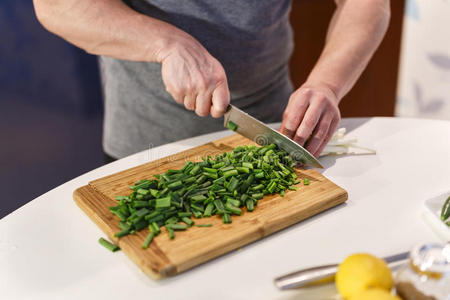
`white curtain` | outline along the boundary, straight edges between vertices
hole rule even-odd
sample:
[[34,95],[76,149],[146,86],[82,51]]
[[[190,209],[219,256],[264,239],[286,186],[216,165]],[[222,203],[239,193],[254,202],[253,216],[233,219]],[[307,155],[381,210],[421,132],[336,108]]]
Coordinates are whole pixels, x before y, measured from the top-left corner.
[[450,0],[407,0],[405,12],[400,64],[399,81],[395,115],[403,117],[410,117],[444,119],[450,119]]

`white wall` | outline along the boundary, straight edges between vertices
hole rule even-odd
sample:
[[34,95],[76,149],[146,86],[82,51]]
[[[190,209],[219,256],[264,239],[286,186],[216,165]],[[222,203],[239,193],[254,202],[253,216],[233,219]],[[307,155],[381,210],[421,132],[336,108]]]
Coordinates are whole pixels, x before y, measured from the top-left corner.
[[443,119],[450,119],[450,0],[407,0],[405,12],[404,25],[400,63],[399,82],[397,94],[396,116]]

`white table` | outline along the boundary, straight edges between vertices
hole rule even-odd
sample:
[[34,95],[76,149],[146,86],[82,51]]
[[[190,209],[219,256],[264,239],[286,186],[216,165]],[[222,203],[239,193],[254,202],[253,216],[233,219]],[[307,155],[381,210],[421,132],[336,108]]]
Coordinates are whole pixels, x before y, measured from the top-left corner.
[[371,118],[367,119],[343,119],[341,126],[350,130],[348,137],[358,136],[359,144],[377,149],[377,155],[352,155],[322,158],[324,175],[348,191],[349,197],[347,203],[299,223],[289,228],[167,280],[155,281],[144,275],[123,252],[111,253],[98,244],[97,239],[105,234],[77,207],[72,198],[72,191],[92,180],[231,134],[227,131],[205,135],[166,145],[136,154],[89,172],[50,191],[0,220],[0,299],[176,299],[297,299],[303,291],[281,292],[274,287],[272,278],[290,271],[319,264],[338,262],[350,253],[364,251],[383,256],[409,250],[414,244],[439,240],[421,217],[424,200],[450,190],[450,122],[412,119]]

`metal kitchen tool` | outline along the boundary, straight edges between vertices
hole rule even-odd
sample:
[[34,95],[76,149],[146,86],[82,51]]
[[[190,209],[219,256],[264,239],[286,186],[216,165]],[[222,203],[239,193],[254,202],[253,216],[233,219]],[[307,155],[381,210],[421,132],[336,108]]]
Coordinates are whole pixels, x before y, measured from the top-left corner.
[[255,142],[260,145],[267,145],[273,143],[277,145],[282,149],[289,153],[293,160],[305,165],[321,168],[324,168],[317,159],[304,148],[289,138],[275,130],[269,127],[262,122],[254,118],[248,114],[237,108],[232,105],[229,105],[224,116],[224,126],[229,128],[227,125],[230,121],[238,126],[234,131]]
[[[338,268],[338,264],[334,264],[330,265],[327,265],[309,268],[298,271],[276,278],[274,282],[277,287],[282,290],[304,287],[322,284],[332,282],[336,273]],[[390,268],[395,268],[407,261],[409,254],[408,252],[398,254],[383,258],[386,262]]]

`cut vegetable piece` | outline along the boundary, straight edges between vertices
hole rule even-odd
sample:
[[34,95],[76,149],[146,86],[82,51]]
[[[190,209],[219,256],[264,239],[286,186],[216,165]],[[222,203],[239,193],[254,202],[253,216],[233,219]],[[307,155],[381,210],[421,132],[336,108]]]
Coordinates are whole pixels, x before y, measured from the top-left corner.
[[231,216],[229,214],[225,213],[222,215],[222,219],[224,224],[228,224],[232,223],[231,218]]
[[238,129],[238,125],[231,121],[228,121],[227,124],[227,128],[233,131],[236,131]]
[[194,167],[190,172],[191,175],[195,175],[199,173],[201,170],[200,166],[198,164],[194,166]]
[[189,227],[185,224],[177,223],[173,224],[170,224],[166,225],[166,228],[169,228],[175,230],[185,230]]
[[153,239],[154,235],[153,231],[152,233],[151,231],[147,236],[143,243],[142,248],[142,249],[146,249],[150,246],[149,245]]
[[263,198],[264,194],[262,193],[256,193],[251,195],[252,197],[253,198],[258,200]]
[[158,235],[160,232],[160,228],[158,224],[155,222],[151,222],[153,223],[148,226],[150,231],[154,234],[154,236]]
[[441,213],[441,219],[442,221],[446,221],[450,216],[450,195],[446,200],[442,208]]
[[183,217],[182,220],[182,221],[188,225],[190,227],[194,225],[194,223],[191,219],[187,217]]
[[225,171],[223,174],[223,175],[225,178],[238,175],[238,170],[234,169],[233,170]]
[[98,241],[101,245],[112,252],[116,252],[116,251],[120,250],[120,247],[110,242],[102,237],[101,237]]
[[244,162],[243,161],[242,166],[248,168],[249,169],[253,169],[253,164],[249,162]]
[[174,239],[175,238],[175,234],[173,229],[169,228],[166,227],[167,231],[168,231],[169,237],[170,239]]
[[179,212],[176,214],[180,217],[190,217],[192,216],[192,212]]
[[241,209],[237,207],[232,205],[231,203],[227,202],[225,206],[225,208],[232,212],[232,213],[237,215],[241,215],[242,213]]
[[254,201],[251,199],[247,199],[246,202],[246,206],[248,211],[252,212],[254,209]]
[[202,214],[206,217],[210,217],[212,214],[213,208],[214,210],[214,205],[213,203],[209,203],[206,207],[204,213]]
[[131,228],[126,228],[128,229],[125,229],[115,234],[115,237],[119,238],[127,235],[130,234],[131,230]]
[[171,198],[169,197],[164,197],[166,198],[162,198],[156,199],[156,203],[155,208],[166,208],[170,207],[171,203]]

